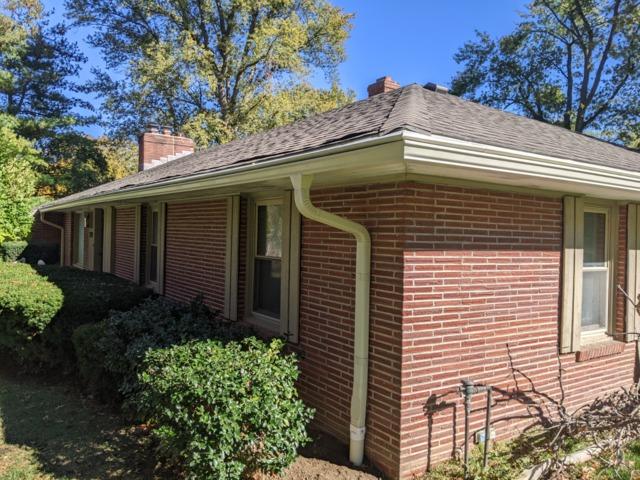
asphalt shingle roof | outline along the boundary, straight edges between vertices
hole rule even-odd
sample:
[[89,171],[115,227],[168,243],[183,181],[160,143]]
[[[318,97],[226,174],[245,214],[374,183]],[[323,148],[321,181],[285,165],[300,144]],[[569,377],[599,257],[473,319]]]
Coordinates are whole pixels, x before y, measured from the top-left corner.
[[271,158],[308,151],[357,138],[382,136],[403,129],[420,133],[440,135],[457,139],[632,171],[640,171],[640,154],[630,150],[584,135],[575,133],[559,127],[491,108],[450,95],[435,92],[415,84],[359,101],[338,109],[304,119],[282,127],[213,147],[103,185],[59,199],[48,206],[61,205],[73,201],[87,199],[105,194],[164,182],[168,180],[213,172],[244,163],[257,163]]

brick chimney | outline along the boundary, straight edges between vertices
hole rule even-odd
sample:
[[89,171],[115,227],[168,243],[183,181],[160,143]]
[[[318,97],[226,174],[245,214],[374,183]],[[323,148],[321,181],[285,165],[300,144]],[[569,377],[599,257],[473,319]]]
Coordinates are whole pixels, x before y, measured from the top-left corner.
[[167,162],[194,152],[194,143],[191,139],[178,135],[174,135],[170,127],[160,127],[154,124],[148,124],[144,132],[139,137],[139,163],[138,170],[141,171]]
[[386,76],[379,78],[373,83],[369,85],[367,89],[369,97],[379,94],[388,92],[396,89],[400,87],[398,83],[389,76]]

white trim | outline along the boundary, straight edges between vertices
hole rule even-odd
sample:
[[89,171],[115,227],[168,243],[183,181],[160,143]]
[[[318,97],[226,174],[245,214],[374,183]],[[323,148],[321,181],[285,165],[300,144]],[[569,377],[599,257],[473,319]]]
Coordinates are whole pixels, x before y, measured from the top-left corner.
[[225,264],[225,295],[224,316],[228,319],[233,321],[237,320],[237,302],[238,273],[239,243],[240,200],[240,198],[237,194],[228,198],[227,205],[226,245]]
[[640,172],[629,171],[588,163],[471,142],[435,135],[428,135],[405,131],[403,135],[406,145],[404,158],[407,162],[407,173],[427,173],[433,175],[446,177],[475,179],[493,183],[500,183],[569,192],[592,194],[614,199],[640,199],[640,190],[638,186],[640,179]]

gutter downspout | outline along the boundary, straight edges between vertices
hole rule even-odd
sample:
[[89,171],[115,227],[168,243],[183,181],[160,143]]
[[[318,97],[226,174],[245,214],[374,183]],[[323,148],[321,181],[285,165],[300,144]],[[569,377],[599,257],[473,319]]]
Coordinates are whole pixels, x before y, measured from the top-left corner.
[[356,254],[355,311],[354,320],[354,361],[353,384],[351,403],[350,438],[350,462],[359,467],[363,463],[364,455],[365,431],[368,379],[369,321],[371,242],[369,233],[366,228],[362,225],[318,208],[313,205],[310,198],[310,189],[313,179],[313,175],[294,174],[290,176],[294,191],[295,204],[300,213],[307,218],[349,233],[355,237],[357,243]]
[[44,224],[55,228],[60,231],[60,261],[59,259],[60,266],[64,266],[64,227],[56,224],[45,219],[43,211],[39,211],[40,217],[40,221]]

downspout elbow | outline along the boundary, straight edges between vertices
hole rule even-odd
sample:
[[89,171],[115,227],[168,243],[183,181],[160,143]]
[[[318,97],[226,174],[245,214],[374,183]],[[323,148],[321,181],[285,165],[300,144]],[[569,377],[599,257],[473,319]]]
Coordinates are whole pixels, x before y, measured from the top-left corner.
[[60,249],[59,262],[60,266],[64,266],[64,227],[60,225],[56,224],[45,219],[44,212],[39,209],[39,217],[41,222],[46,225],[50,226],[59,230],[60,232]]
[[368,377],[369,324],[371,243],[369,232],[363,225],[323,210],[313,205],[310,198],[310,190],[313,179],[312,175],[295,174],[290,177],[294,190],[294,198],[296,206],[302,215],[310,219],[351,234],[356,240],[355,312],[354,317],[354,367],[350,419],[350,462],[357,466],[363,464],[364,454]]

